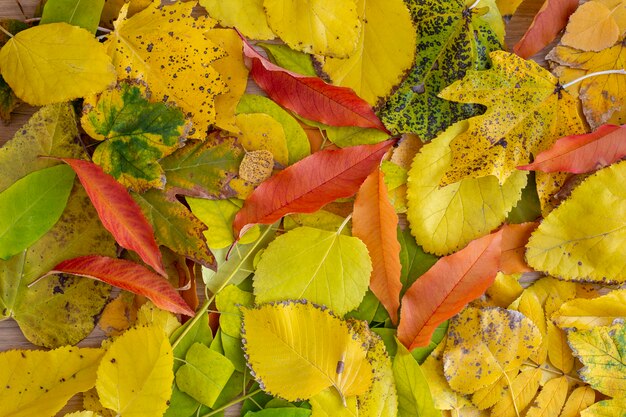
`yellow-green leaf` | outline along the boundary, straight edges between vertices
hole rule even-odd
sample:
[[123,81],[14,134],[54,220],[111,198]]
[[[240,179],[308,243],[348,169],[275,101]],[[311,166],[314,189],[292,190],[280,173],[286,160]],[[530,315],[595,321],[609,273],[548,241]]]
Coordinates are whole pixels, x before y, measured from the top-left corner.
[[113,66],[103,47],[87,30],[64,23],[52,23],[34,27],[20,32],[8,41],[0,51],[0,71],[5,80],[20,99],[32,105],[43,105],[61,102],[101,92],[115,82],[115,74]]
[[589,330],[595,327],[611,325],[616,318],[626,319],[626,290],[615,290],[603,296],[592,299],[575,299],[562,304],[552,317],[552,319],[561,329]]
[[578,417],[581,415],[581,411],[584,410],[590,406],[595,402],[595,392],[590,386],[583,386],[575,389],[568,397],[561,413],[559,417]]
[[173,378],[173,357],[172,348],[165,333],[159,328],[154,326],[131,329],[118,338],[111,344],[98,369],[98,378],[96,386],[102,405],[114,411],[122,417],[153,417],[162,416],[166,409],[171,394]]
[[207,11],[210,16],[218,20],[222,26],[231,27],[236,27],[243,35],[252,39],[264,40],[273,39],[275,35],[269,27],[267,23],[263,6],[263,0],[230,0],[226,1],[218,0],[200,0],[199,2]]
[[[526,258],[530,266],[539,271],[545,271],[552,275],[571,280],[602,282],[610,281],[625,282],[626,254],[626,197],[626,191],[622,185],[626,180],[626,162],[620,162],[599,171],[574,189],[570,197],[546,217],[532,235],[527,246]],[[587,221],[581,222],[582,217]]]
[[229,285],[220,291],[216,296],[215,300],[216,306],[220,313],[219,322],[220,320],[220,328],[222,332],[232,337],[240,338],[241,322],[241,307],[250,307],[254,302],[254,297],[251,292],[244,291],[233,285]]
[[503,223],[507,215],[519,199],[527,181],[526,173],[519,171],[510,176],[502,186],[497,178],[491,175],[479,178],[466,178],[444,187],[439,187],[440,181],[452,163],[452,154],[449,146],[451,141],[468,129],[468,122],[462,121],[452,126],[442,134],[421,149],[420,153],[414,158],[408,178],[408,207],[407,216],[415,239],[426,251],[440,255],[445,255],[460,249],[473,240],[489,233]]
[[581,410],[580,417],[609,417],[622,416],[626,415],[626,400],[620,398],[620,399],[607,400],[601,401],[582,411]]
[[0,392],[0,417],[11,417],[53,416],[60,411],[69,399],[76,394],[92,388],[96,382],[96,370],[104,352],[100,349],[68,347],[63,347],[52,351],[22,351],[16,350],[0,353],[0,381],[2,388]]
[[596,390],[606,395],[614,397],[624,397],[626,392],[626,345],[626,327],[621,321],[611,327],[599,327],[586,331],[569,332],[568,337],[569,343],[575,356],[585,365],[579,372],[583,380]]
[[398,416],[403,417],[419,416],[422,417],[436,417],[441,416],[441,412],[435,409],[428,382],[418,363],[407,349],[402,344],[397,342],[398,349],[393,362],[393,371],[398,393]]
[[328,387],[332,387],[344,398],[364,393],[372,384],[372,367],[366,359],[367,350],[344,321],[337,318],[328,311],[305,302],[285,302],[276,304],[267,304],[255,309],[243,308],[243,331],[245,339],[244,348],[248,358],[248,363],[257,379],[262,385],[265,391],[291,401],[310,398]]

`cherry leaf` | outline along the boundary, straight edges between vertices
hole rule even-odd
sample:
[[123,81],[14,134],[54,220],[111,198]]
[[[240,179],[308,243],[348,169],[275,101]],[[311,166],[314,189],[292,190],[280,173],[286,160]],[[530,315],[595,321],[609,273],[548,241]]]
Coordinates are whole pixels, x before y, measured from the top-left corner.
[[104,227],[113,235],[115,239],[122,247],[135,251],[143,261],[162,275],[167,275],[163,267],[161,255],[157,245],[152,227],[143,214],[139,206],[132,198],[126,189],[111,176],[105,173],[99,166],[87,161],[67,158],[61,158],[74,170],[93,204]]
[[167,280],[140,265],[130,261],[94,255],[89,255],[63,261],[54,267],[48,274],[63,273],[82,276],[102,281],[119,288],[147,297],[159,308],[175,313],[193,316],[194,313],[178,293]]
[[319,78],[300,75],[282,68],[272,63],[257,52],[244,40],[244,53],[249,62],[250,74],[255,81],[268,95],[275,102],[305,118],[333,126],[356,126],[366,128],[373,128],[388,132],[367,102],[359,97],[349,88],[334,86],[326,83]]
[[262,183],[248,198],[236,216],[233,224],[235,237],[239,237],[255,224],[272,224],[285,215],[293,213],[313,213],[328,203],[340,198],[350,197],[355,194],[364,180],[378,165],[383,156],[394,142],[393,139],[373,145],[364,145],[336,150],[326,150],[318,152],[294,164]]
[[588,134],[574,135],[561,138],[549,149],[537,155],[533,163],[517,167],[522,170],[533,170],[551,173],[560,171],[578,174],[594,171],[618,161],[626,156],[626,126],[603,125],[594,132]]
[[481,296],[494,281],[498,270],[501,249],[500,247],[502,235],[500,231],[472,241],[467,247],[451,255],[442,258],[412,285],[402,299],[401,318],[398,330],[398,336],[400,341],[411,350],[416,347],[428,345],[437,326],[459,312],[471,301]]

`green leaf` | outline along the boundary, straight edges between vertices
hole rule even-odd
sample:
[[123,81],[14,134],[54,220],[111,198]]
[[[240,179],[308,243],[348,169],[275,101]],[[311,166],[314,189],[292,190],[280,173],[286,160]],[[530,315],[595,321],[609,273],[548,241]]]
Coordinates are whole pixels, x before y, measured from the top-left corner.
[[73,186],[75,175],[72,169],[65,165],[58,165],[31,173],[0,193],[0,243],[0,258],[5,260],[29,247],[48,231],[58,220],[64,211],[71,190]]
[[383,172],[385,185],[386,185],[389,192],[407,183],[408,177],[408,171],[404,168],[394,162],[390,161],[383,161],[381,164],[381,171]]
[[398,240],[401,246],[400,255],[400,261],[402,266],[400,279],[403,285],[402,296],[415,281],[435,264],[439,258],[434,255],[426,253],[416,242],[409,230],[398,227]]
[[7,84],[2,76],[0,76],[0,119],[6,124],[10,123],[11,115],[12,111],[19,105],[19,101],[8,84]]
[[241,373],[246,372],[246,361],[242,347],[242,342],[240,338],[236,338],[229,335],[220,331],[221,345],[224,351],[224,356],[229,359],[234,366],[236,371],[241,372]]
[[95,33],[99,23],[105,0],[46,0],[41,19],[40,24],[44,24],[60,22],[65,22],[75,26],[79,26],[93,33]]
[[306,134],[298,122],[286,111],[277,104],[268,98],[256,95],[244,95],[240,100],[237,109],[237,114],[246,114],[263,113],[270,116],[279,123],[283,128],[288,151],[288,160],[290,165],[302,159],[310,154],[310,143]]
[[449,321],[445,321],[436,328],[431,339],[428,346],[415,348],[411,352],[412,355],[419,364],[423,363],[430,354],[443,340],[447,333]]
[[398,393],[399,410],[398,417],[411,417],[415,416],[424,417],[441,417],[441,412],[435,408],[426,378],[416,360],[411,354],[402,344],[397,342],[398,350],[393,362],[393,372]]
[[198,401],[210,407],[212,407],[225,386],[234,370],[234,367],[228,359],[204,345],[200,343],[194,343],[188,351],[185,358],[185,364],[180,367],[176,373],[176,383],[180,390],[186,393]]
[[316,77],[317,75],[310,55],[302,52],[296,51],[283,44],[257,43],[257,46],[259,46],[265,50],[270,60],[279,66],[293,72],[307,76]]
[[245,151],[236,142],[234,138],[229,137],[221,138],[214,134],[205,141],[194,141],[189,143],[169,156],[161,160],[159,164],[163,167],[167,179],[166,186],[166,192],[169,198],[173,199],[177,194],[202,198],[222,199],[232,197],[237,194],[229,185],[230,181],[238,174],[239,167]]
[[508,223],[519,224],[534,221],[541,217],[541,206],[537,192],[536,181],[534,172],[529,172],[528,181],[526,186],[522,191],[522,195],[516,206],[508,214],[506,221]]
[[[283,225],[284,229],[287,231],[294,229],[300,226],[305,226],[330,231],[337,231],[341,226],[345,219],[345,218],[331,212],[323,210],[319,210],[313,213],[297,213],[289,215],[284,218]],[[350,228],[347,224],[340,233],[350,236],[351,232]]]
[[155,237],[158,244],[168,247],[173,251],[195,261],[208,268],[215,267],[215,259],[205,241],[206,227],[182,204],[176,200],[169,200],[163,192],[155,190],[150,190],[142,194],[131,193],[132,197],[139,205],[143,213],[154,229]]
[[389,315],[384,307],[376,297],[372,291],[368,289],[363,299],[358,307],[352,311],[346,314],[346,318],[353,318],[359,320],[363,320],[369,323],[376,322],[381,323],[389,319]]
[[325,305],[338,314],[342,315],[358,306],[366,293],[372,268],[367,249],[363,242],[356,238],[308,227],[300,227],[280,236],[265,250],[257,267],[254,279],[254,293],[258,303],[291,299],[306,299],[317,304]]
[[[195,317],[174,331],[170,337],[170,342],[173,348],[174,358],[183,359],[192,345],[196,343],[200,343],[206,345],[210,345],[213,339],[211,328],[209,326],[207,313]],[[174,366],[174,372],[183,364],[179,361],[175,361]]]
[[386,127],[395,133],[413,132],[419,135],[423,141],[429,140],[455,122],[481,113],[481,106],[454,103],[438,98],[438,94],[443,88],[464,77],[468,70],[484,70],[490,65],[489,55],[491,51],[502,49],[504,29],[503,24],[494,0],[481,0],[471,11],[467,0],[450,0],[443,2],[436,0],[409,0],[407,4],[417,28],[417,40],[415,64],[408,76],[380,110],[379,115]]
[[152,187],[163,188],[165,181],[165,176],[158,160],[172,153],[181,146],[187,134],[188,126],[181,110],[162,103],[151,103],[148,99],[150,94],[142,84],[121,83],[115,88],[104,92],[97,98],[93,97],[85,101],[81,123],[86,132],[93,138],[104,142],[97,147],[92,160],[127,187],[140,192]]
[[330,126],[326,126],[325,128],[328,139],[336,145],[342,148],[353,146],[379,143],[389,139],[389,134],[377,129],[366,128],[347,126],[342,127]]
[[249,307],[254,303],[254,298],[253,294],[242,290],[233,285],[229,285],[217,294],[215,300],[216,306],[220,313],[220,328],[223,333],[235,338],[240,338],[241,322],[241,316],[240,306]]

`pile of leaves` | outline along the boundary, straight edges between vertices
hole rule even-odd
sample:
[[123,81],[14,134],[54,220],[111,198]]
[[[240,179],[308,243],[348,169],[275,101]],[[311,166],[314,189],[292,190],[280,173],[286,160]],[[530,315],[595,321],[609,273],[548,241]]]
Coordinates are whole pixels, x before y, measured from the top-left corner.
[[[210,417],[237,412],[246,417],[626,416],[626,188],[625,74],[626,0],[547,0],[512,53],[504,50],[505,25],[521,0],[318,0],[300,3],[283,0],[204,0],[161,5],[159,0],[47,0],[40,19],[0,21],[0,114],[6,121],[19,101],[41,107],[0,151],[0,305],[3,319],[14,319],[29,342],[49,349],[0,352],[1,416],[55,416],[76,393],[82,393],[82,410],[66,416]],[[558,44],[548,55],[552,73],[528,59],[565,30]],[[99,348],[75,347],[97,324],[107,337]],[[250,77],[267,95],[244,94]],[[196,284],[201,282],[206,294],[200,306]]]

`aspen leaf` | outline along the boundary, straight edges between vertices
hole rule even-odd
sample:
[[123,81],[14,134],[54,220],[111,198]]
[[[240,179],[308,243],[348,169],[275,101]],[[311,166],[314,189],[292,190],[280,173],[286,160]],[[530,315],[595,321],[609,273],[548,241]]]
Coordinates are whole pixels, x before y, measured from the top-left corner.
[[489,67],[490,63],[489,53],[502,48],[504,32],[503,24],[494,0],[482,0],[470,10],[471,2],[464,0],[450,0],[443,2],[435,0],[412,0],[407,3],[417,30],[417,45],[414,65],[409,74],[387,101],[379,112],[380,117],[387,128],[395,133],[416,133],[423,140],[430,140],[454,123],[480,113],[480,107],[468,104],[458,104],[437,97],[441,90],[465,76],[468,70],[483,70]]
[[263,0],[263,5],[266,13],[268,26],[290,47],[304,52],[339,57],[347,57],[354,52],[362,26],[354,0],[314,0],[303,3],[286,0]]
[[96,371],[99,363],[104,353],[102,349],[67,347],[63,347],[48,352],[40,351],[25,351],[13,350],[0,353],[0,381],[3,387],[0,397],[3,405],[0,411],[0,417],[25,417],[54,415],[61,410],[68,400],[77,393],[85,391],[93,387],[96,382]]
[[626,412],[626,401],[621,398],[619,399],[605,400],[597,403],[584,410],[581,411],[580,416],[583,417],[612,417],[620,415],[624,415]]
[[412,416],[429,417],[435,417],[440,416],[440,412],[436,410],[430,393],[428,381],[417,362],[406,348],[400,343],[398,343],[398,351],[393,361],[393,372],[398,393],[399,417],[408,417]]
[[481,410],[487,409],[495,404],[502,399],[508,389],[510,390],[510,384],[509,380],[512,380],[513,375],[516,373],[515,371],[506,377],[503,375],[494,383],[477,391],[472,394],[471,399],[473,406]]
[[[268,393],[281,397],[290,401],[312,397],[328,387],[332,387],[344,398],[361,394],[368,390],[372,382],[372,367],[366,359],[367,351],[349,328],[345,322],[332,315],[328,310],[323,310],[309,303],[297,302],[269,304],[253,309],[243,308],[243,318],[244,348],[248,358],[248,363],[255,377]],[[293,384],[294,377],[298,379],[298,384]]]
[[[530,266],[539,271],[545,271],[552,275],[571,280],[601,282],[612,281],[623,282],[625,278],[623,272],[623,248],[620,243],[624,235],[624,219],[622,215],[626,207],[624,202],[622,184],[626,175],[626,163],[621,162],[599,171],[587,179],[572,192],[571,196],[548,216],[544,220],[532,235],[527,247],[526,257]],[[581,223],[579,218],[583,215],[590,220]],[[612,207],[608,213],[603,207]]]
[[[412,66],[414,60],[416,32],[410,14],[403,0],[356,0],[357,11],[363,24],[358,39],[355,50],[346,58],[326,58],[323,64],[322,69],[330,78],[334,84],[351,88],[371,105],[375,105],[389,94],[394,86],[401,82],[405,72]],[[392,26],[394,30],[387,30]]]
[[[167,408],[167,401],[170,397],[173,378],[173,356],[172,349],[164,332],[156,326],[131,329],[113,341],[98,367],[96,388],[102,404],[122,417],[141,417],[161,416]],[[141,345],[141,349],[136,348]]]
[[568,397],[559,417],[577,417],[581,415],[581,412],[590,406],[595,403],[595,392],[590,386],[583,386],[575,389]]
[[565,403],[569,388],[567,377],[563,376],[558,378],[552,379],[545,384],[542,389],[528,409],[526,416],[529,417],[545,417],[558,415]]
[[558,310],[553,314],[552,319],[556,325],[562,329],[573,330],[592,330],[594,327],[611,325],[616,319],[626,319],[626,290],[615,290],[603,296],[589,300],[579,298],[568,301],[562,304]]
[[491,415],[501,417],[516,417],[516,410],[523,410],[530,404],[540,387],[541,372],[541,368],[530,368],[519,373],[512,381],[508,391],[503,394],[499,400],[491,410]]
[[43,105],[61,102],[101,92],[115,82],[115,74],[111,62],[102,45],[87,30],[64,23],[51,23],[33,27],[18,33],[5,44],[0,51],[0,71],[4,79],[20,99],[32,105]]
[[590,1],[580,6],[571,17],[561,40],[561,44],[584,51],[598,51],[613,46],[618,40],[626,28],[626,4],[620,0],[616,1],[596,0],[598,1]]
[[190,138],[205,140],[209,126],[215,123],[215,112],[214,97],[226,91],[226,85],[218,72],[210,64],[216,60],[225,56],[226,52],[204,36],[204,32],[214,25],[214,21],[205,16],[194,19],[190,14],[196,2],[177,2],[160,8],[158,2],[154,2],[144,10],[129,18],[126,14],[127,8],[123,8],[112,32],[105,45],[112,59],[119,78],[136,78],[144,80],[152,92],[152,97],[155,102],[174,103],[193,121],[193,129],[190,133]]
[[80,0],[50,0],[45,3],[42,14],[40,23],[41,25],[59,22],[69,23],[70,25],[82,27],[92,33],[96,32],[105,0],[86,1]]
[[98,97],[94,96],[85,100],[81,125],[91,137],[102,142],[96,149],[93,155],[93,161],[102,167],[104,171],[116,178],[121,184],[138,192],[142,192],[150,188],[164,188],[165,176],[158,160],[170,154],[183,145],[189,127],[186,123],[182,112],[178,109],[162,103],[149,103],[150,92],[140,84],[132,84],[123,82],[113,89],[105,91]]
[[610,327],[597,327],[591,330],[571,332],[568,335],[568,340],[574,354],[585,366],[579,372],[583,380],[596,390],[606,395],[614,397],[623,397],[626,390],[626,380],[624,376],[626,369],[626,342],[626,327],[623,322],[619,321]]
[[527,61],[506,52],[491,52],[493,67],[485,71],[469,71],[465,78],[451,85],[441,92],[440,96],[446,99],[466,103],[476,103],[488,106],[485,114],[468,119],[469,128],[452,140],[450,146],[452,153],[451,167],[442,178],[441,185],[446,185],[467,177],[479,178],[488,175],[495,175],[501,184],[515,172],[515,167],[530,162],[531,157],[550,147],[556,139],[567,135],[585,133],[585,127],[578,113],[576,100],[568,93],[559,89],[557,79],[534,62]]
[[314,303],[324,305],[337,314],[342,315],[358,306],[363,298],[368,287],[372,266],[367,248],[363,242],[357,238],[343,235],[336,232],[325,231],[308,227],[300,227],[276,238],[263,253],[256,269],[254,280],[254,294],[258,303],[291,299],[306,299]]
[[444,356],[444,372],[451,387],[461,393],[472,393],[495,382],[506,373],[518,369],[521,365],[539,346],[541,342],[541,334],[534,324],[519,312],[497,308],[481,309],[467,308],[449,322],[448,339]]
[[200,5],[205,8],[210,16],[219,21],[222,26],[230,27],[234,27],[245,36],[249,38],[263,40],[272,39],[276,36],[269,27],[267,22],[263,5],[263,0],[233,0],[226,2],[218,0],[199,0]]
[[463,121],[454,125],[428,144],[424,146],[414,160],[408,175],[408,189],[407,194],[408,206],[407,217],[416,240],[426,251],[439,255],[446,255],[464,247],[471,241],[487,234],[501,224],[519,199],[527,182],[527,176],[517,172],[513,174],[501,186],[496,177],[491,175],[480,178],[463,178],[458,182],[442,187],[438,186],[445,173],[451,166],[453,158],[449,145],[457,137],[468,129],[468,123]]

